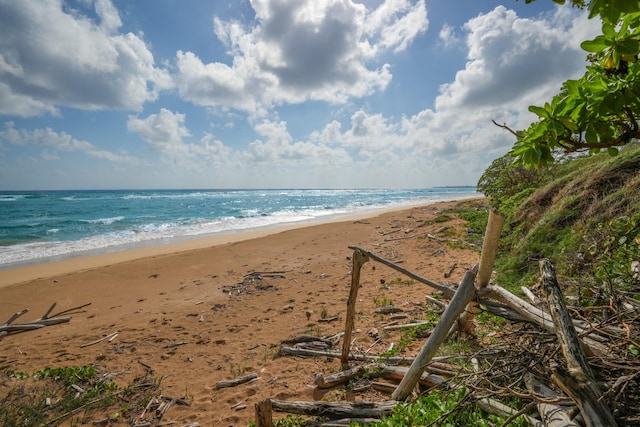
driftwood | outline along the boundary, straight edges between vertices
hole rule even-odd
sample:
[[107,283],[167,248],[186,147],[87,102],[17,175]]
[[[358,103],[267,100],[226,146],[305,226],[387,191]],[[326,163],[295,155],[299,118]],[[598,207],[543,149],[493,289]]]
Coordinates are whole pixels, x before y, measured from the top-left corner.
[[617,426],[610,409],[602,398],[602,394],[595,380],[578,336],[563,300],[563,296],[558,284],[552,264],[547,260],[542,260],[539,264],[548,305],[556,327],[556,334],[566,361],[568,372],[558,365],[552,366],[552,378],[557,385],[575,401],[580,409],[587,426]]
[[235,379],[220,381],[216,383],[215,388],[218,389],[237,386],[251,381],[258,378],[258,376],[255,372],[250,374],[246,375],[234,378]]
[[[529,303],[498,286],[489,284],[492,262],[484,261],[483,277],[476,277],[477,267],[467,273],[457,288],[433,282],[370,252],[350,245],[354,251],[351,287],[348,305],[347,322],[342,352],[328,350],[320,351],[280,346],[280,354],[307,357],[341,357],[343,371],[326,377],[319,374],[314,378],[318,389],[327,389],[358,378],[383,378],[390,382],[362,381],[363,386],[352,391],[371,388],[388,393],[392,391],[391,400],[398,401],[408,398],[418,383],[428,387],[441,386],[451,390],[461,387],[459,382],[447,379],[461,368],[444,367],[440,369],[430,366],[433,356],[455,323],[473,318],[461,319],[461,314],[475,299],[479,307],[510,320],[538,325],[544,332],[528,327],[532,337],[540,336],[545,339],[540,345],[549,347],[549,332],[558,336],[567,364],[567,370],[554,362],[555,351],[545,354],[543,360],[529,359],[525,372],[533,368],[539,378],[550,375],[555,383],[577,403],[581,412],[578,416],[589,425],[617,425],[605,401],[624,392],[624,386],[616,382],[605,396],[601,393],[587,362],[587,356],[598,355],[594,362],[617,369],[631,369],[630,365],[616,364],[606,358],[614,336],[627,343],[637,345],[629,336],[629,329],[620,328],[607,321],[590,324],[588,315],[576,320],[570,318],[562,299],[551,265],[540,263],[551,314],[542,310],[543,305],[530,291],[526,294],[536,305]],[[353,319],[361,266],[371,258],[441,292],[452,301],[442,304],[445,309],[438,324],[416,358],[373,355],[366,354],[351,354],[351,333],[354,327]],[[516,392],[511,386],[526,379],[521,372],[514,377],[507,376],[512,372],[509,363],[511,359],[501,360],[500,356],[488,354],[490,368],[482,372],[479,364],[475,376],[484,375],[477,384],[467,380],[462,384],[472,391],[465,399],[467,403],[471,402],[487,412],[498,414],[507,418],[506,424],[522,415],[530,425],[541,425],[539,420],[526,414],[536,406],[547,425],[574,425],[575,410],[568,411],[558,405],[570,402],[565,396],[554,396],[544,385],[536,383],[522,392]],[[274,409],[302,415],[325,415],[316,403],[286,402],[294,405],[286,409]],[[495,400],[492,395],[514,394],[529,401],[523,409],[515,410]],[[349,360],[379,363],[349,368]],[[492,384],[491,378],[513,378],[514,382],[506,385],[499,381]],[[409,369],[386,364],[403,364],[412,363]],[[637,322],[638,315],[629,315],[629,324]],[[619,316],[622,311],[621,305],[611,309]],[[387,323],[383,328],[401,327]],[[498,369],[497,376],[491,377],[493,369]],[[520,353],[525,362],[528,354]],[[401,382],[395,389],[392,382]],[[315,409],[302,411],[301,407]],[[493,238],[496,244],[499,233]],[[357,417],[352,412],[347,417]],[[635,374],[623,378],[634,378]]]
[[[481,289],[488,285],[492,272],[497,252],[499,239],[505,218],[498,210],[494,208],[490,212],[483,242],[480,264],[476,278],[476,288]],[[456,325],[458,331],[468,336],[475,336],[475,327],[474,320],[475,316],[481,312],[479,301],[471,301],[467,306]]]
[[265,399],[258,402],[254,405],[255,409],[255,427],[273,427],[272,416],[272,404],[270,399]]
[[326,402],[284,401],[271,399],[271,405],[273,411],[290,413],[309,416],[326,417],[330,419],[351,418],[380,418],[384,416],[390,415],[397,402],[393,401],[373,402],[362,401],[350,402]]
[[475,296],[474,282],[476,277],[475,269],[467,271],[456,293],[436,326],[405,376],[396,390],[392,395],[392,399],[397,400],[403,400],[408,397],[419,380],[422,373],[438,349],[440,345],[447,337],[450,329],[467,305]]
[[[329,350],[313,350],[300,348],[281,346],[279,349],[279,355],[284,356],[315,357],[322,357],[337,358],[341,357],[341,352]],[[379,355],[359,354],[349,353],[349,360],[355,361],[372,362],[383,360],[387,363],[400,365],[402,364],[409,365],[416,359],[412,357],[393,356],[389,357]]]
[[360,274],[362,266],[370,259],[364,252],[358,250],[354,250],[352,261],[352,275],[351,286],[349,296],[347,303],[347,311],[345,327],[345,332],[343,342],[343,346],[341,358],[342,368],[346,370],[349,366],[349,355],[351,344],[351,335],[354,328],[355,308],[359,286]]
[[[535,324],[552,333],[556,333],[556,327],[550,315],[540,309],[516,296],[498,285],[489,285],[486,287],[478,290],[479,295],[483,298],[492,298],[508,306],[513,310],[518,313],[522,320]],[[606,354],[608,350],[607,346],[589,336],[583,336],[581,340],[586,349],[590,355],[595,355]],[[574,325],[579,331],[581,336],[589,333],[580,326],[580,322],[572,321]]]
[[[566,409],[559,405],[545,401],[539,401],[537,404],[537,408],[545,427],[581,427],[571,419]],[[536,380],[532,374],[525,377],[526,386],[530,392],[547,400],[553,398],[558,398],[557,394],[543,384]]]
[[[384,364],[377,363],[368,365],[362,365],[327,376],[317,374],[314,382],[317,387],[321,389],[329,389],[353,379],[365,376],[372,378],[379,378],[401,380],[406,375],[408,368],[405,367],[391,366]],[[433,387],[441,384],[445,382],[444,378],[440,376],[423,373],[418,382],[428,387]],[[448,374],[452,376],[453,372]]]
[[84,348],[89,346],[94,345],[106,340],[112,341],[118,334],[117,330],[116,332],[106,335],[99,339],[80,345],[80,348]]
[[14,321],[29,311],[28,307],[14,314],[2,324],[0,324],[0,337],[8,334],[28,331],[42,328],[48,326],[69,322],[71,318],[70,316],[62,316],[63,314],[67,314],[83,308],[91,304],[91,303],[85,304],[50,315],[51,311],[55,308],[56,304],[55,301],[50,307],[39,319],[29,322],[17,324],[13,324]]

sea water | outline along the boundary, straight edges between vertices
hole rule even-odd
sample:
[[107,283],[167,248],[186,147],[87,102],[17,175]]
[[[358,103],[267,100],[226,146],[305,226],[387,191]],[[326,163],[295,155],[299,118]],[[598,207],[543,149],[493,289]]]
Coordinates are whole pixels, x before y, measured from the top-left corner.
[[332,190],[221,190],[57,191],[0,192],[0,269],[97,253],[113,252],[129,248],[155,245],[223,233],[232,233],[278,225],[327,220],[341,216],[386,208],[401,207],[437,201],[466,198],[479,195],[473,187],[445,187],[413,190],[348,189]]

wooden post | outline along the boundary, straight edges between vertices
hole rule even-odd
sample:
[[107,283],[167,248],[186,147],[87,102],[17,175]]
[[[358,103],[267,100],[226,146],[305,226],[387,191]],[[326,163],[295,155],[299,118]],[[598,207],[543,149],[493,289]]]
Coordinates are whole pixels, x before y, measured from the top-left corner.
[[[479,269],[476,279],[476,286],[479,290],[486,287],[490,280],[497,252],[498,245],[501,232],[505,218],[498,210],[494,208],[490,212],[484,238]],[[467,306],[458,323],[458,328],[460,332],[468,336],[475,336],[475,326],[473,321],[476,315],[482,311],[478,302],[472,301]]]
[[403,379],[392,395],[392,399],[397,400],[404,400],[409,396],[419,380],[426,367],[438,349],[441,343],[446,339],[453,324],[463,311],[468,303],[475,298],[475,292],[474,283],[476,276],[476,269],[467,271],[461,283],[447,308],[442,315],[440,320]]
[[493,208],[490,213],[483,243],[480,265],[476,281],[478,288],[483,288],[488,284],[491,276],[497,251],[500,236],[505,219],[505,218],[497,209]]
[[576,402],[588,427],[603,426],[617,426],[616,422],[610,409],[604,400],[601,392],[595,380],[582,347],[577,333],[567,309],[552,265],[549,260],[542,260],[539,264],[544,288],[550,313],[556,326],[556,334],[567,364],[568,372],[559,366],[552,366],[552,379],[562,390]]
[[354,326],[355,306],[357,299],[357,295],[360,284],[360,274],[362,266],[369,260],[369,257],[361,251],[357,249],[353,251],[352,264],[352,278],[350,291],[347,303],[347,311],[345,329],[345,333],[343,339],[343,346],[341,358],[341,363],[342,369],[349,369],[349,355],[351,344],[351,337]]
[[272,414],[272,404],[271,399],[265,399],[255,404],[255,423],[256,427],[273,427]]

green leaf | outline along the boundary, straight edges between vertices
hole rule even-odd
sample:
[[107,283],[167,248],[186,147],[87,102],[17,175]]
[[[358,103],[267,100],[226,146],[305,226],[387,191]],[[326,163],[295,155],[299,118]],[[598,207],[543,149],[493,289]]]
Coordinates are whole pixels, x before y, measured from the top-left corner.
[[636,55],[640,50],[640,43],[636,40],[629,38],[615,43],[614,47],[619,54],[624,55]]
[[602,28],[602,32],[608,39],[612,39],[615,38],[616,34],[615,27],[611,23],[605,22],[604,21]]
[[549,114],[545,108],[536,106],[529,106],[529,111],[537,115],[542,118],[549,118]]
[[631,13],[639,11],[639,6],[638,1],[628,0],[611,0],[612,6],[618,11],[624,13]]
[[598,137],[594,127],[592,124],[588,124],[585,133],[585,139],[588,144],[596,144],[598,141]]
[[581,92],[581,84],[579,81],[575,80],[567,80],[564,85],[564,88],[568,91],[570,95],[579,96]]
[[605,20],[613,24],[617,24],[620,19],[621,13],[620,11],[610,5],[607,5],[601,13],[601,17]]

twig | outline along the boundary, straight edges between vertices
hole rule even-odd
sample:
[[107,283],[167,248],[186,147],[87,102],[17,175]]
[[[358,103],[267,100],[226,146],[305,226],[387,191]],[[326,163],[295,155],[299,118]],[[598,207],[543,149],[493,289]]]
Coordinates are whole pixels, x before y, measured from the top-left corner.
[[118,334],[117,330],[116,332],[112,333],[94,341],[80,345],[80,348],[82,348],[97,344],[105,340],[109,340],[113,338],[118,335]]

